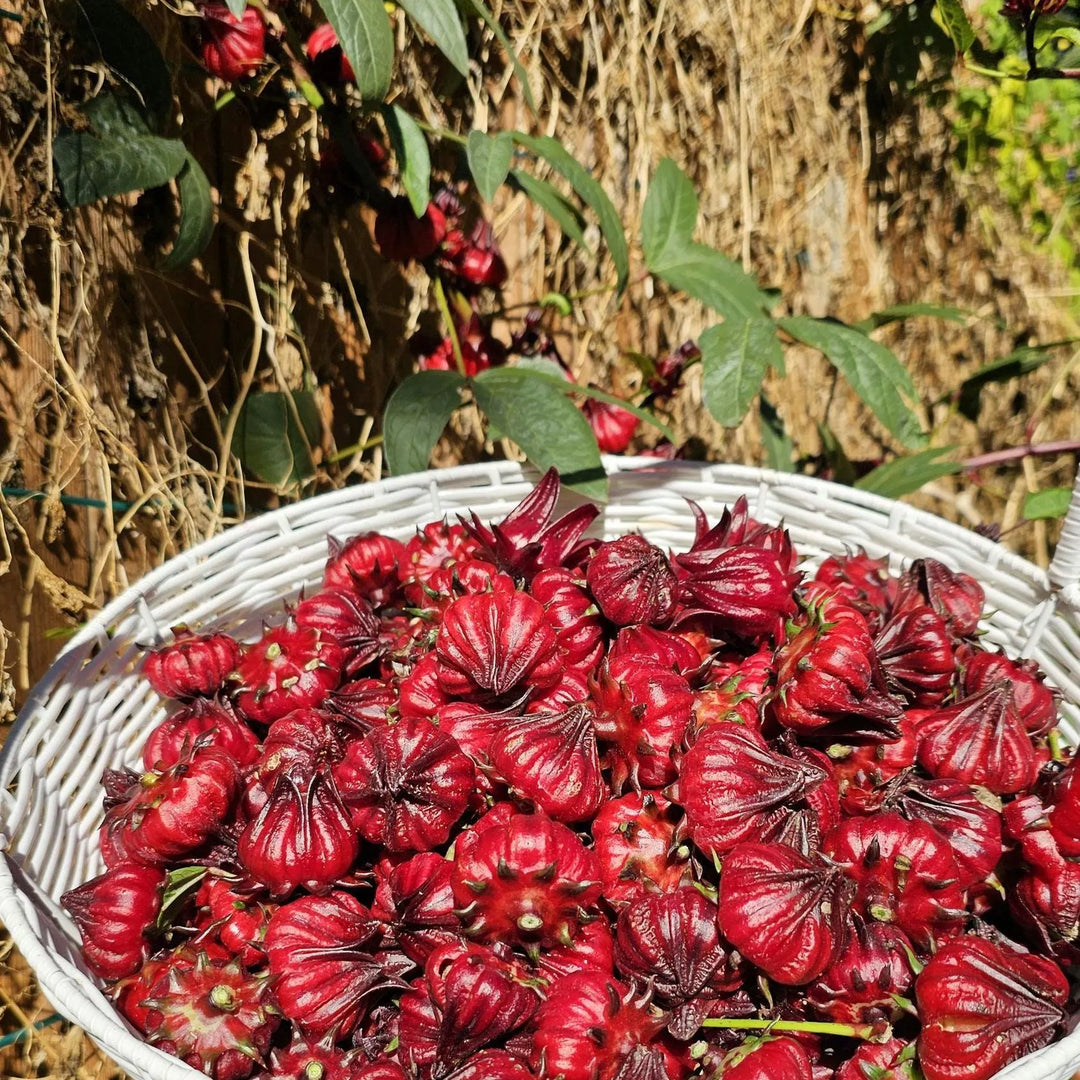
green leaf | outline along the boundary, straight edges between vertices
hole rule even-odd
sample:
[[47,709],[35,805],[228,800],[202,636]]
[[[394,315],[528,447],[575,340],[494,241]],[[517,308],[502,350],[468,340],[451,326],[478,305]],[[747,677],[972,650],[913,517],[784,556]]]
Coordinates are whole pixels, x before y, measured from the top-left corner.
[[237,18],[241,18],[247,6],[247,0],[226,0],[226,4],[231,14]]
[[532,114],[536,116],[537,108],[526,70],[520,61],[509,38],[493,13],[481,0],[461,0],[461,4],[473,12],[487,25],[501,45],[511,61],[517,78],[521,85],[524,98]]
[[649,410],[595,387],[581,385],[569,380],[561,367],[554,361],[542,356],[519,358],[514,365],[514,370],[525,371],[536,377],[546,379],[562,392],[568,395],[576,394],[604,402],[621,408],[635,415],[638,419],[660,431],[668,441],[675,442],[675,436],[671,429]]
[[397,0],[412,20],[426,32],[433,42],[463,77],[467,77],[469,60],[467,43],[460,16],[453,0]]
[[1024,375],[1051,360],[1051,350],[1063,345],[1073,345],[1073,340],[1038,345],[1022,347],[983,366],[962,382],[957,395],[957,409],[964,417],[974,422],[978,418],[982,388],[988,384],[1003,382]]
[[65,201],[71,207],[86,205],[108,197],[145,190],[166,184],[177,175],[187,160],[187,151],[181,141],[150,134],[145,120],[134,107],[110,95],[101,95],[85,108],[93,131],[64,131],[55,137],[52,149],[57,178]]
[[1030,493],[1025,497],[1022,509],[1022,517],[1026,520],[1061,518],[1065,515],[1069,508],[1072,496],[1072,489],[1064,487],[1054,487]]
[[1063,39],[1073,45],[1080,47],[1080,27],[1070,26],[1058,26],[1050,29],[1036,41],[1036,49],[1040,50],[1048,43],[1056,39]]
[[877,467],[857,480],[854,487],[890,498],[897,498],[916,491],[932,480],[961,471],[962,465],[956,462],[941,459],[954,450],[953,446],[931,447],[913,454],[900,456]]
[[617,289],[620,296],[629,281],[629,253],[620,217],[610,199],[600,184],[557,140],[550,136],[532,136],[516,131],[513,136],[519,144],[545,161],[568,181],[575,192],[596,214],[617,274]]
[[180,220],[177,235],[172,248],[159,264],[163,271],[171,271],[186,265],[203,251],[211,238],[214,227],[214,209],[210,184],[202,168],[193,156],[189,153],[185,164],[176,178],[180,207]]
[[479,192],[486,202],[491,202],[499,188],[507,178],[513,156],[513,136],[508,132],[501,132],[493,136],[477,130],[469,132],[467,144],[467,156],[469,167]]
[[721,313],[725,318],[751,319],[769,312],[775,303],[775,298],[759,287],[753,277],[747,274],[740,265],[715,249],[692,241],[698,213],[698,200],[692,182],[671,159],[664,159],[655,172],[643,210],[642,245],[649,271],[674,288],[685,292]]
[[889,349],[854,329],[841,323],[804,316],[777,319],[777,324],[798,340],[824,353],[873,412],[880,422],[908,448],[917,449],[925,445],[926,437],[918,417],[905,399],[915,400],[917,395],[909,373]]
[[653,175],[642,211],[642,249],[649,267],[661,264],[669,250],[681,250],[691,241],[698,215],[698,199],[692,183],[671,158],[666,158],[661,161]]
[[158,913],[154,925],[158,931],[165,931],[172,927],[179,908],[193,889],[200,885],[208,870],[207,866],[191,865],[168,871]]
[[398,106],[383,107],[383,114],[394,150],[402,182],[414,212],[419,219],[426,212],[430,199],[431,158],[426,137],[411,115]]
[[747,319],[728,318],[720,325],[710,327],[699,335],[698,342],[702,354],[704,403],[714,418],[726,428],[737,427],[743,420],[770,366],[783,371],[784,357],[773,322],[763,316]]
[[909,318],[924,316],[961,324],[965,324],[971,314],[957,307],[935,305],[927,303],[893,305],[872,313],[869,317],[851,325],[855,328],[866,333],[883,326]]
[[384,99],[389,89],[394,63],[394,42],[392,24],[382,0],[321,0],[322,9],[335,30],[344,52],[355,72],[357,88],[365,101],[379,102]]
[[937,0],[937,12],[947,33],[952,40],[958,54],[964,55],[975,41],[975,34],[964,9],[963,0]]
[[510,172],[510,180],[556,222],[563,233],[588,251],[588,245],[583,231],[584,223],[580,213],[556,188],[524,171],[515,169]]
[[387,404],[383,422],[384,444],[389,469],[394,475],[426,470],[433,449],[455,410],[462,404],[460,390],[467,382],[457,371],[419,371],[410,376],[398,387]]
[[286,488],[310,478],[315,471],[311,450],[321,440],[322,420],[315,394],[311,391],[284,392],[269,391],[252,393],[246,398],[237,423],[234,446],[242,464],[260,479],[279,488]]
[[540,307],[553,307],[561,316],[568,317],[573,313],[573,306],[568,297],[561,293],[552,291],[545,294],[540,298],[539,303]]
[[173,101],[170,72],[154,39],[139,21],[114,0],[77,0],[77,33],[79,42],[95,45],[104,63],[137,92],[155,131],[161,131],[172,109]]
[[760,434],[768,467],[781,472],[794,472],[794,442],[787,433],[782,420],[771,402],[762,394],[760,398]]
[[518,445],[542,472],[554,465],[559,468],[564,483],[592,498],[606,499],[607,483],[595,437],[585,416],[550,379],[537,377],[534,372],[512,368],[491,368],[474,377],[473,387],[478,405],[489,418],[492,425]]

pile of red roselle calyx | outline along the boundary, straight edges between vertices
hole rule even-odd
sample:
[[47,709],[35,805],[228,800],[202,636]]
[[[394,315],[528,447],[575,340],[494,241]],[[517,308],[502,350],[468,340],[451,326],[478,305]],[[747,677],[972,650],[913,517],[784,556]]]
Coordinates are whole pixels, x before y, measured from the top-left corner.
[[332,546],[322,588],[294,604],[253,644],[184,630],[145,659],[145,679],[178,705],[145,742],[144,772],[108,771],[101,848],[108,872],[63,897],[81,931],[86,965],[109,984],[118,1010],[151,1042],[220,1080],[260,1077],[348,1080],[776,1080],[981,1079],[1063,1034],[1080,918],[1080,774],[1053,737],[1057,703],[1034,664],[982,647],[977,628],[984,596],[976,581],[927,557],[896,578],[864,554],[827,559],[810,578],[783,529],[752,521],[742,499],[712,528],[696,506],[697,534],[689,552],[667,553],[636,534],[603,543],[583,536],[598,510],[584,505],[555,521],[558,478],[553,472],[501,524],[432,522],[407,543],[371,533]]

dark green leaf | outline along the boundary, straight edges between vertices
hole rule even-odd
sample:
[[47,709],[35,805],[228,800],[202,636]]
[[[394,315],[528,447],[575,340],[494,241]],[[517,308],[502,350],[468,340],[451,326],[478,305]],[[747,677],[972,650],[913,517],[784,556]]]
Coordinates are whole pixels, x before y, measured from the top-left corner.
[[630,412],[640,420],[660,431],[668,441],[675,441],[674,433],[661,420],[648,410],[593,386],[583,386],[569,380],[560,365],[544,356],[518,358],[514,365],[514,370],[529,372],[536,377],[546,379],[562,392],[569,395],[574,394],[608,403]]
[[241,18],[247,6],[247,0],[225,0],[229,11],[237,18]]
[[467,381],[455,371],[422,371],[409,376],[393,394],[386,408],[383,425],[385,450],[389,469],[394,474],[402,474],[426,469],[433,449],[453,413],[461,404],[460,390]]
[[954,474],[963,469],[959,463],[942,459],[956,448],[951,446],[941,447],[931,447],[913,454],[900,456],[879,466],[856,481],[854,487],[890,498],[896,498],[917,491],[927,483],[942,476]]
[[643,253],[650,268],[663,262],[665,255],[670,251],[682,250],[691,242],[698,215],[698,199],[692,183],[671,158],[665,158],[660,163],[653,175],[643,208],[641,229]]
[[1048,43],[1057,39],[1062,39],[1074,46],[1080,47],[1080,27],[1070,26],[1058,26],[1050,29],[1036,41],[1036,48],[1041,49]]
[[390,85],[394,61],[394,43],[392,25],[382,0],[320,0],[323,11],[333,26],[356,75],[356,85],[365,101],[378,102],[384,100]]
[[855,470],[834,432],[826,422],[818,422],[817,427],[822,443],[823,455],[828,466],[831,479],[835,482],[850,486],[854,483],[856,476]]
[[676,289],[686,292],[730,319],[751,319],[769,312],[776,300],[735,262],[715,249],[692,241],[698,210],[698,200],[691,181],[671,159],[664,159],[655,172],[643,210],[642,245],[649,271]]
[[115,0],[78,0],[77,34],[80,42],[96,46],[103,62],[138,93],[154,130],[161,131],[172,109],[172,90],[169,70],[154,39],[139,22]]
[[963,381],[958,391],[957,408],[964,417],[974,422],[979,414],[981,390],[985,385],[1007,381],[1033,371],[1051,359],[1051,350],[1062,345],[1072,345],[1072,340],[1022,347],[985,365]]
[[397,0],[412,20],[425,31],[434,43],[463,77],[467,77],[469,60],[465,33],[454,0]]
[[975,34],[964,8],[963,0],[937,0],[937,11],[947,32],[952,40],[958,54],[965,54],[975,41]]
[[1025,498],[1022,509],[1022,517],[1026,520],[1060,518],[1064,516],[1069,508],[1072,496],[1072,489],[1064,487],[1055,487],[1036,492],[1029,493]]
[[419,218],[426,212],[430,199],[431,158],[426,137],[413,118],[398,105],[383,108],[383,113],[398,164],[401,180],[415,214]]
[[521,170],[514,169],[510,174],[511,180],[534,202],[553,218],[564,234],[584,248],[588,249],[583,229],[583,220],[578,210],[553,186]]
[[743,420],[770,366],[782,370],[785,361],[773,322],[763,316],[749,319],[728,318],[720,325],[710,327],[699,335],[698,342],[702,354],[704,402],[712,416],[725,427],[737,427]]
[[469,134],[467,144],[467,157],[469,166],[478,190],[484,200],[490,203],[494,198],[495,194],[507,178],[513,155],[513,136],[508,132],[501,132],[493,136],[474,129]]
[[315,394],[310,391],[299,391],[288,394],[278,391],[253,392],[246,398],[238,420],[234,445],[242,464],[260,479],[279,488],[286,488],[310,478],[315,471],[311,448],[321,440],[322,420]]
[[163,931],[172,927],[179,908],[194,889],[200,885],[208,870],[207,866],[191,865],[168,871],[155,926],[158,931]]
[[180,207],[180,220],[177,235],[172,248],[160,264],[161,270],[170,271],[186,265],[204,250],[212,235],[214,227],[214,209],[210,185],[204,172],[194,157],[189,153],[185,164],[176,178]]
[[610,199],[600,184],[557,140],[549,136],[531,136],[516,131],[513,136],[519,144],[545,161],[568,181],[575,192],[595,213],[617,272],[617,290],[621,294],[629,281],[629,254],[621,220]]
[[103,95],[87,105],[86,111],[93,131],[65,131],[55,137],[52,148],[57,177],[65,202],[72,207],[93,203],[100,199],[161,186],[174,178],[187,161],[187,151],[181,141],[149,134],[146,122],[137,109],[110,95]]
[[460,0],[461,4],[473,12],[488,26],[509,57],[522,88],[522,93],[531,112],[535,115],[537,110],[526,70],[520,61],[509,38],[493,13],[481,0]]
[[798,340],[824,353],[845,378],[882,424],[908,448],[921,448],[927,441],[918,417],[905,399],[916,400],[916,392],[909,373],[889,349],[844,324],[806,316],[778,319],[778,325]]
[[783,472],[795,472],[795,465],[793,460],[794,450],[794,442],[787,433],[782,420],[772,403],[762,393],[759,406],[761,423],[760,433],[768,467]]
[[873,313],[867,318],[857,323],[852,324],[854,328],[866,333],[885,325],[909,318],[922,316],[936,318],[965,325],[971,313],[952,306],[942,306],[924,303],[894,305]]
[[564,483],[593,498],[606,498],[607,482],[595,437],[585,416],[551,379],[539,377],[533,372],[511,368],[492,368],[481,373],[472,381],[478,405],[489,418],[492,425],[514,442],[543,472],[553,465],[559,468]]

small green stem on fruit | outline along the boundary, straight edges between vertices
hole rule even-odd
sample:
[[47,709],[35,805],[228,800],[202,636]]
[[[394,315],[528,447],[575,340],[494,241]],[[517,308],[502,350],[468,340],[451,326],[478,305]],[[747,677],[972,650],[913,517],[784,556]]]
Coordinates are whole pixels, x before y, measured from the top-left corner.
[[988,68],[969,61],[965,61],[964,66],[965,70],[991,78],[1001,80],[1014,79],[1018,78],[1017,73]]
[[213,106],[215,111],[220,111],[233,102],[237,97],[236,91],[230,89],[219,96],[215,101]]
[[826,1022],[773,1020],[762,1019],[710,1018],[703,1021],[702,1027],[736,1030],[779,1032],[798,1032],[856,1038],[866,1041],[877,1042],[885,1042],[892,1032],[870,1025],[849,1025]]
[[1048,744],[1052,760],[1056,762],[1064,761],[1064,753],[1059,730],[1056,727],[1051,729],[1048,735]]
[[433,284],[436,301],[447,328],[457,371],[463,377],[467,377],[464,361],[455,323],[450,311],[444,287],[441,278],[433,277]]
[[305,99],[311,106],[316,111],[320,110],[325,104],[325,100],[313,82],[306,78],[297,76],[296,81],[297,85]]

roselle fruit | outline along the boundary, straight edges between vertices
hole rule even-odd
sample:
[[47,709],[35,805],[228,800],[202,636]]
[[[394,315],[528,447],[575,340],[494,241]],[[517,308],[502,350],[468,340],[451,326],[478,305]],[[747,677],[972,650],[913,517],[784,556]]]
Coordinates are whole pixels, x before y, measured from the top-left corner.
[[300,629],[314,629],[346,650],[343,669],[345,677],[353,676],[379,655],[381,648],[379,639],[380,623],[368,604],[354,593],[342,590],[325,589],[301,601],[292,609],[292,617]]
[[196,698],[212,697],[224,686],[226,678],[236,667],[241,652],[239,644],[230,636],[222,633],[201,635],[181,626],[174,628],[173,642],[149,653],[143,665],[143,673],[153,689],[164,696],[185,700]]
[[[363,1066],[362,1052],[358,1050],[343,1051],[327,1039],[312,1043],[297,1033],[287,1047],[274,1048],[271,1052],[267,1070],[262,1076],[266,1080],[354,1080]],[[406,1080],[403,1071],[400,1077],[395,1077],[391,1080]]]
[[899,580],[894,603],[894,614],[915,606],[928,605],[944,619],[951,633],[959,639],[975,635],[985,600],[984,590],[969,574],[953,571],[937,560],[927,558],[915,560]]
[[500,818],[488,824],[483,818],[476,828],[459,835],[455,848],[453,888],[469,936],[481,941],[514,941],[529,951],[558,943],[570,944],[600,894],[597,859],[570,829],[540,814],[522,814],[493,810],[488,816],[498,813]]
[[143,748],[142,760],[147,771],[162,772],[176,764],[195,746],[217,746],[242,767],[253,765],[259,754],[259,741],[253,732],[229,706],[218,702],[198,699],[189,705],[170,715],[152,730]]
[[329,557],[326,564],[323,581],[323,588],[353,592],[376,609],[389,602],[396,594],[399,586],[398,565],[405,552],[404,545],[394,539],[375,533],[365,533],[350,538],[343,544],[331,537],[328,541]]
[[771,752],[760,738],[736,725],[721,724],[706,729],[683,758],[678,781],[670,796],[685,810],[687,833],[697,847],[710,857],[720,856],[741,842],[759,837],[775,827],[792,812],[792,805],[805,797],[809,790],[827,779],[827,772],[818,765]]
[[546,617],[542,604],[524,592],[513,590],[497,590],[484,594],[462,596],[445,611],[436,643],[442,689],[452,696],[474,699],[499,698],[532,687],[544,687],[556,681],[561,664],[557,648],[555,631]]
[[272,916],[264,939],[276,1000],[283,1014],[309,1037],[319,1037],[333,1030],[339,1038],[351,1033],[366,1013],[376,993],[403,987],[401,975],[412,967],[412,962],[399,953],[378,951],[382,926],[365,906],[345,892],[332,892],[327,895],[302,897],[278,908]]
[[630,534],[617,540],[601,543],[589,560],[586,577],[589,590],[606,619],[618,626],[663,624],[670,620],[676,608],[676,575],[663,551],[640,536]]
[[583,579],[566,568],[552,568],[542,571],[533,578],[529,586],[529,593],[543,605],[548,621],[556,631],[556,643],[568,666],[591,670],[603,654],[604,646],[602,621],[595,604],[585,587]]
[[689,1039],[695,1034],[708,1010],[710,996],[739,989],[741,976],[720,939],[717,923],[718,905],[694,888],[687,886],[666,893],[646,895],[624,908],[619,915],[614,954],[616,967],[623,977],[652,985],[657,1004],[674,1011],[666,1026],[676,1038]]
[[921,1075],[917,1066],[914,1046],[897,1037],[882,1043],[862,1043],[853,1056],[839,1066],[835,1074],[835,1080],[868,1080],[869,1076],[876,1080],[920,1080]]
[[1077,764],[1078,758],[1074,757],[1054,785],[1051,804],[1046,811],[1054,837],[1062,854],[1071,858],[1080,857],[1080,768]]
[[528,801],[556,821],[571,823],[591,819],[605,799],[606,787],[602,776],[591,709],[582,703],[559,712],[532,712],[504,723],[491,741],[489,752],[494,768],[514,794]]
[[878,632],[874,639],[874,652],[889,684],[916,706],[926,707],[940,704],[948,696],[956,669],[956,661],[946,621],[928,606],[912,606],[894,616]]
[[227,82],[234,82],[254,74],[265,59],[265,24],[261,12],[253,6],[246,7],[239,17],[233,15],[225,3],[204,1],[200,6],[202,42],[201,54],[204,66],[213,75]]
[[787,985],[801,985],[817,979],[837,958],[844,946],[847,934],[848,910],[854,888],[839,869],[819,856],[806,856],[784,844],[742,843],[733,848],[724,858],[720,884],[718,922],[721,931],[742,956],[775,981]]
[[908,821],[895,813],[883,812],[864,817],[845,819],[824,841],[823,851],[857,883],[856,906],[866,918],[895,923],[920,950],[928,950],[939,937],[958,932],[965,916],[964,897],[959,884],[960,872],[948,841],[932,827],[921,820]]
[[842,601],[858,609],[867,619],[872,630],[877,631],[884,622],[891,608],[896,591],[897,582],[888,575],[888,559],[875,559],[862,552],[839,556],[831,556],[822,561],[815,575],[816,582],[827,587],[828,591]]
[[269,918],[278,905],[263,903],[250,897],[246,897],[236,890],[237,881],[209,873],[203,880],[196,895],[196,906],[205,916],[217,939],[247,968],[253,968],[264,964],[266,960],[264,940]]
[[613,975],[615,967],[614,954],[614,938],[605,918],[584,923],[579,933],[569,945],[558,945],[540,954],[537,963],[537,973],[546,984],[546,997],[556,992],[556,988],[560,979],[568,975],[584,971]]
[[375,866],[376,890],[372,914],[386,924],[386,933],[392,934],[403,952],[421,966],[435,949],[461,940],[461,924],[455,910],[456,906],[453,890],[453,862],[435,852],[423,852],[401,862],[393,863],[385,859]]
[[1004,680],[1009,684],[1014,705],[1022,723],[1031,735],[1043,734],[1055,724],[1057,713],[1055,695],[1046,684],[1036,661],[1031,660],[1015,661],[1003,654],[979,650],[970,652],[964,658],[962,685],[965,695],[973,695],[994,683]]
[[534,1076],[522,1059],[503,1050],[495,1049],[487,1049],[474,1054],[462,1065],[447,1076],[445,1080],[534,1080]]
[[150,933],[160,910],[162,897],[166,884],[166,876],[161,869],[126,862],[62,895],[61,903],[80,931],[83,958],[92,972],[102,978],[112,980],[124,978],[138,971],[151,952]]
[[1015,706],[1009,682],[1001,680],[949,706],[935,710],[920,721],[918,728],[918,762],[932,775],[939,778],[950,778],[985,787],[997,795],[1012,794],[1030,787],[1034,782],[1037,769],[1032,742]]
[[373,729],[366,737],[349,743],[343,760],[334,768],[334,776],[356,830],[370,842],[380,844],[390,852],[427,851],[447,841],[453,826],[467,808],[475,786],[473,765],[454,739],[429,722],[410,717]]
[[1064,1006],[1068,998],[1068,984],[1060,969],[1050,960],[1015,951],[978,937],[961,937],[943,945],[916,979],[915,991],[922,1027],[918,1040],[918,1059],[926,1080],[987,1080],[1009,1063],[1049,1043],[1065,1017]]
[[715,1075],[718,1080],[809,1080],[813,1080],[814,1072],[812,1064],[805,1050],[794,1038],[781,1037],[751,1040],[728,1054]]

